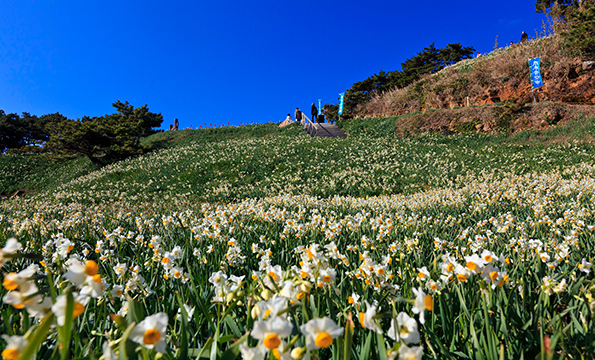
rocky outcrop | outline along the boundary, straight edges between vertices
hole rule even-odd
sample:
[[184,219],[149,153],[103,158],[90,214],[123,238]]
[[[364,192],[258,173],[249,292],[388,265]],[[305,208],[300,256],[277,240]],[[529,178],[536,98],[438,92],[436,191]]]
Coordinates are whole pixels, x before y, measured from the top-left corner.
[[595,105],[582,105],[547,102],[535,104],[518,104],[473,106],[465,108],[447,109],[415,114],[400,118],[396,123],[397,133],[420,133],[438,131],[442,133],[463,132],[488,132],[497,131],[514,132],[531,129],[546,129],[578,118],[582,116],[586,118],[595,118]]

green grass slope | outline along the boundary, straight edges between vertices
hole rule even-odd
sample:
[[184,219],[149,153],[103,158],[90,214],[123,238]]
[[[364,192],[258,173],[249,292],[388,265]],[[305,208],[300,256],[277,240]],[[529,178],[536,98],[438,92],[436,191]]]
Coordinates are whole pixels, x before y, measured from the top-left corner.
[[512,136],[465,133],[447,136],[431,134],[413,138],[398,138],[394,132],[392,119],[367,119],[342,123],[351,136],[347,139],[327,138],[310,138],[297,124],[280,130],[274,123],[236,128],[206,129],[159,133],[144,140],[145,144],[157,147],[152,153],[129,159],[95,170],[88,160],[80,159],[58,164],[46,163],[42,160],[10,155],[0,157],[4,171],[0,183],[6,189],[26,188],[36,190],[35,199],[51,199],[60,203],[79,202],[93,204],[123,200],[151,204],[164,202],[169,200],[198,202],[239,201],[246,198],[260,198],[285,194],[327,197],[340,196],[362,197],[379,195],[410,194],[430,189],[457,188],[489,174],[497,178],[566,169],[595,161],[595,152],[589,140],[595,136],[595,120],[580,119],[548,130],[523,132]]

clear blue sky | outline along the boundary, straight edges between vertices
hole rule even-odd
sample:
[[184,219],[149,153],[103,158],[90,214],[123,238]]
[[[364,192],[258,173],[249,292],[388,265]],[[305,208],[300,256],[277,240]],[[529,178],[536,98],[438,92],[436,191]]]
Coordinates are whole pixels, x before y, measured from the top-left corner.
[[317,1],[141,0],[1,0],[0,6],[0,108],[6,112],[28,112],[39,115],[57,112],[74,119],[87,115],[96,116],[113,113],[112,103],[118,100],[128,101],[136,107],[146,104],[152,112],[160,112],[164,117],[163,129],[178,118],[181,126],[255,122],[281,121],[298,106],[308,114],[311,102],[337,103],[338,94],[381,70],[390,71],[401,68],[400,64],[433,42],[440,48],[454,42],[473,47],[482,53],[491,51],[497,36],[500,46],[519,40],[523,29],[531,36],[541,30],[543,15],[535,13],[533,0],[513,0],[401,1],[389,0]]

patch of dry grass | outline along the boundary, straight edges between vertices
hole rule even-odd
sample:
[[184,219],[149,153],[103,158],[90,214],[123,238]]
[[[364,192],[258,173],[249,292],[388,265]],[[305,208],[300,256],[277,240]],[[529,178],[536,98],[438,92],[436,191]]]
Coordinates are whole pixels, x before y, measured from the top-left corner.
[[452,108],[497,103],[505,101],[528,102],[532,99],[528,62],[530,58],[541,57],[542,71],[545,86],[537,92],[543,101],[548,99],[562,101],[563,92],[569,89],[568,83],[576,65],[577,60],[565,54],[562,49],[560,36],[552,35],[521,44],[516,44],[476,58],[463,60],[434,74],[428,75],[404,89],[395,89],[376,96],[360,110],[363,115],[397,116],[416,111],[424,111],[428,109]]

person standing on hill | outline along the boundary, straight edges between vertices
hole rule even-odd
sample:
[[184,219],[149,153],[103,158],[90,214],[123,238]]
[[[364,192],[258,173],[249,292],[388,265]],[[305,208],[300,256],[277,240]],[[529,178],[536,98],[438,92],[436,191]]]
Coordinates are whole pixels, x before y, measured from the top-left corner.
[[522,34],[520,42],[523,43],[528,41],[528,34],[523,31],[522,30]]
[[313,102],[311,108],[312,121],[314,122],[318,121],[317,120],[318,111],[317,108]]
[[296,122],[300,122],[301,124],[302,118],[302,112],[298,109],[300,108],[296,108],[295,113],[294,115],[295,119]]

